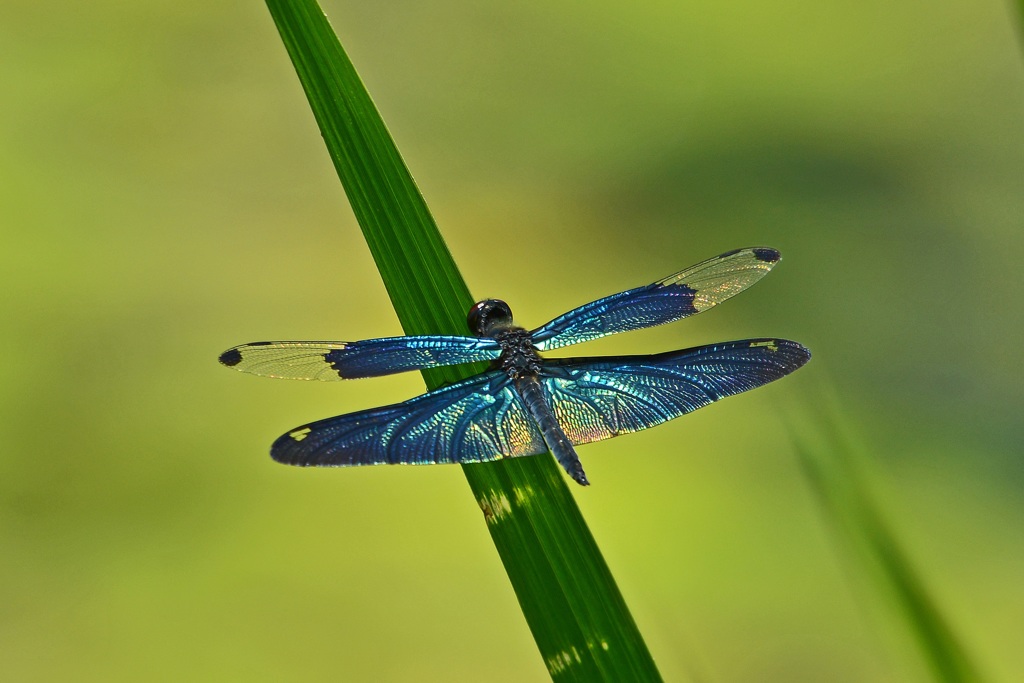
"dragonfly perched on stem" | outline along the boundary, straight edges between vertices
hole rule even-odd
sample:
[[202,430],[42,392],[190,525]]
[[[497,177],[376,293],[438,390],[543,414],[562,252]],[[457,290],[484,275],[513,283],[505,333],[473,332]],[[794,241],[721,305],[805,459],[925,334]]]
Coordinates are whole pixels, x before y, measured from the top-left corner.
[[393,337],[351,342],[259,342],[233,347],[219,356],[220,363],[244,372],[269,377],[326,381],[370,377],[439,366],[491,361],[487,371],[400,403],[311,422],[291,430],[275,441],[270,450],[274,461],[298,466],[348,466],[382,464],[472,463],[539,454],[549,450],[575,482],[589,484],[574,446],[645,429],[789,374],[809,361],[810,352],[798,343],[782,339],[761,338],[720,343],[654,355],[545,359],[539,353],[621,332],[669,323],[705,311],[756,283],[782,258],[776,249],[755,247],[730,251],[645,286],[621,292],[574,309],[531,331],[515,325],[509,305],[493,298],[476,303],[468,313],[468,326],[475,336],[434,335]]

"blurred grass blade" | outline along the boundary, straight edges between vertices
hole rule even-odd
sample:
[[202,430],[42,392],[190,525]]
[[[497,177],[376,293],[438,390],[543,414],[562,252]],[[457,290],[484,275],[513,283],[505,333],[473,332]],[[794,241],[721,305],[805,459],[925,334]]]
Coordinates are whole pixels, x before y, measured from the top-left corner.
[[[267,4],[298,74],[330,154],[406,334],[466,334],[465,314],[474,302],[426,206],[373,103],[318,4],[313,0],[267,0]],[[636,681],[661,680],[652,659],[554,460],[549,455],[467,466],[463,468],[550,674],[562,681]],[[478,372],[480,367],[437,368],[423,373],[430,389]]]
[[[810,423],[791,431],[802,466],[842,546],[866,576],[875,593],[885,597],[891,612],[902,623],[903,629],[912,639],[935,680],[950,683],[978,682],[983,679],[881,512],[864,475],[856,443],[843,427],[839,411],[832,409],[828,415],[820,414]],[[825,435],[818,431],[822,424],[828,431]]]
[[1011,11],[1014,15],[1013,17],[1019,44],[1020,42],[1023,49],[1024,47],[1024,0],[1015,0],[1016,12]]

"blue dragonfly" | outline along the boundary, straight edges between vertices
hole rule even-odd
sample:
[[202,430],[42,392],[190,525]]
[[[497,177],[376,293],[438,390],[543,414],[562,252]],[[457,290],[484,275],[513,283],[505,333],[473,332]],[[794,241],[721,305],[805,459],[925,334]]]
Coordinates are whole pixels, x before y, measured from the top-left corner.
[[333,417],[299,426],[278,438],[271,447],[271,457],[280,463],[302,466],[349,466],[383,464],[472,463],[551,452],[569,475],[581,485],[590,484],[573,447],[645,429],[785,376],[808,362],[811,353],[799,343],[782,339],[764,338],[725,342],[653,355],[548,359],[539,353],[611,335],[672,322],[704,311],[746,289],[768,273],[782,258],[775,248],[755,247],[727,252],[648,285],[611,295],[570,311],[531,331],[515,326],[509,305],[497,299],[481,300],[470,309],[467,322],[474,336],[402,336],[350,342],[285,341],[244,344],[223,352],[220,363],[251,374],[279,378],[329,381],[377,376],[432,367],[490,361],[487,371],[400,403]]

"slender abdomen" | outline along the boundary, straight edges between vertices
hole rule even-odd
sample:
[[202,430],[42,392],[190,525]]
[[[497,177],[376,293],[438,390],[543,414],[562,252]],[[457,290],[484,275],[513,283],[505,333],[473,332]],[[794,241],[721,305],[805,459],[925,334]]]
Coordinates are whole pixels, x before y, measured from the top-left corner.
[[558,423],[547,400],[538,377],[534,374],[527,374],[514,380],[515,386],[531,415],[537,424],[549,449],[570,476],[581,485],[589,484],[579,459],[572,445]]

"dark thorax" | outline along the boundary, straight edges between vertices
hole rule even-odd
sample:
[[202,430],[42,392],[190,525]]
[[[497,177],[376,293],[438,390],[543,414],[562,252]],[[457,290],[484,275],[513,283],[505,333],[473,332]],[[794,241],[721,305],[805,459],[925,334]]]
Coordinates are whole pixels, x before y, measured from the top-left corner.
[[488,299],[479,302],[471,308],[467,317],[468,326],[474,333],[495,339],[499,344],[502,350],[500,357],[492,364],[493,368],[502,370],[510,379],[517,381],[530,376],[536,377],[540,369],[541,359],[534,346],[529,331],[514,325],[511,309],[505,302],[495,299]]
[[540,357],[533,345],[530,334],[526,329],[514,327],[496,335],[495,337],[502,349],[502,353],[494,365],[504,371],[511,379],[516,380],[527,376],[536,375],[540,369]]

